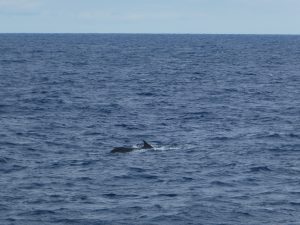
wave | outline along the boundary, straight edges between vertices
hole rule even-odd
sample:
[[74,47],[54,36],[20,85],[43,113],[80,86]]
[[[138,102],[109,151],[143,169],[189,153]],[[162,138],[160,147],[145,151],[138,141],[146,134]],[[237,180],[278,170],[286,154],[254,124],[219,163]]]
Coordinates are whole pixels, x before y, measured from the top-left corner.
[[268,171],[272,171],[272,170],[268,168],[270,167],[264,166],[256,166],[258,167],[254,167],[250,168],[250,172],[255,172]]

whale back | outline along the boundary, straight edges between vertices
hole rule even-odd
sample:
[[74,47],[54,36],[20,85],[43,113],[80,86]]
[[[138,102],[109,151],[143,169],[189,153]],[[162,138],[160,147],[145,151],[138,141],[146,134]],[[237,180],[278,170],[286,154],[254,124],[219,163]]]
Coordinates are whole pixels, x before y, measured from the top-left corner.
[[153,149],[153,146],[152,146],[145,141],[143,141],[143,146],[135,147],[116,147],[111,150],[111,153],[125,153],[130,152],[135,150],[146,149]]
[[112,153],[125,153],[130,152],[134,150],[134,148],[124,147],[118,147],[114,148],[111,152]]

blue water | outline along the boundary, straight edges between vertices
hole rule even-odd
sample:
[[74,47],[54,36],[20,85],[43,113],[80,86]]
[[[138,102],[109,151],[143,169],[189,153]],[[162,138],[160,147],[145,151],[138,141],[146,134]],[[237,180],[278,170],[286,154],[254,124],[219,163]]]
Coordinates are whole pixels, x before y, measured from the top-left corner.
[[[205,225],[278,224],[293,225],[300,224],[300,36],[203,35],[185,35],[55,34],[0,34],[0,225],[126,224],[165,225],[201,224]],[[133,146],[142,142],[146,140],[155,147],[154,151],[137,151],[125,154],[111,154],[111,148],[119,146]]]

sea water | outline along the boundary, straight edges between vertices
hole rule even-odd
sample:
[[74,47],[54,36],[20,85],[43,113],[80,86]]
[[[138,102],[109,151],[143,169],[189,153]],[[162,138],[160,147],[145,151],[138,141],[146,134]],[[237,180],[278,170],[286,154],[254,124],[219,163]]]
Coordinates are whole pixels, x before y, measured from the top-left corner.
[[[122,224],[169,225],[201,224],[205,225],[278,224],[293,225],[300,224],[300,36],[234,35],[74,34],[0,34],[0,225],[83,225]],[[155,146],[154,150],[145,150],[122,154],[109,153],[114,147],[139,145],[144,140]]]

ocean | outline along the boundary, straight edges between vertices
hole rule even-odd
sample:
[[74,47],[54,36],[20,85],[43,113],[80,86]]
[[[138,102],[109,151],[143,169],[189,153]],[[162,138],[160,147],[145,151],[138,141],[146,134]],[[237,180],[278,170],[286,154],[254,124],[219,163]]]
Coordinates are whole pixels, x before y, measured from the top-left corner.
[[[142,224],[147,225],[246,225],[269,224],[300,225],[300,36],[260,35],[202,35],[158,34],[0,34],[0,225],[120,225]],[[128,153],[109,153],[114,147],[127,146],[136,146],[145,140],[154,146],[154,150],[139,150]]]

